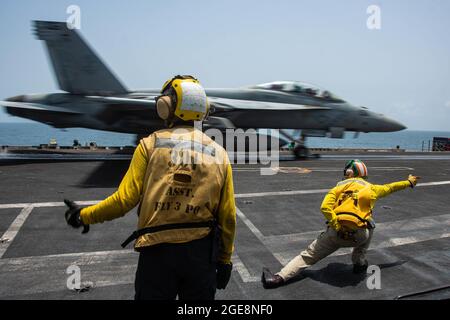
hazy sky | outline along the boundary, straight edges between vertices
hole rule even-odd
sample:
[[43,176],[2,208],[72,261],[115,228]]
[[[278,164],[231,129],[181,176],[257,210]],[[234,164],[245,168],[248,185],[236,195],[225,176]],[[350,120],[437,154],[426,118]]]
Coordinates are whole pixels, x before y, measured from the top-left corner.
[[[402,122],[410,129],[439,130],[450,130],[450,1],[403,1],[399,0],[377,1],[356,0],[352,1],[266,1],[262,0],[240,1],[81,1],[36,1],[2,0],[0,4],[0,73],[0,99],[26,93],[58,92],[58,88],[47,60],[43,45],[31,35],[31,20],[66,21],[68,5],[78,5],[81,9],[81,34],[129,89],[160,87],[165,80],[175,74],[192,74],[198,77],[205,87],[236,87],[278,80],[296,80],[313,83],[326,88],[353,104],[366,106]],[[381,10],[381,30],[368,30],[366,23],[369,16],[366,11],[369,5],[378,5]],[[7,115],[1,110],[0,121],[23,121]]]

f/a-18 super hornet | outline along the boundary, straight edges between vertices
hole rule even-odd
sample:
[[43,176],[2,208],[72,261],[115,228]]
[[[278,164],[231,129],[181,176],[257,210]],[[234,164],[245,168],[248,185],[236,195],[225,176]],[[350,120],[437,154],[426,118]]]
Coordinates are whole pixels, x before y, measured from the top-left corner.
[[[33,21],[34,29],[37,38],[44,41],[60,89],[66,93],[31,94],[15,96],[0,102],[6,109],[9,114],[42,122],[57,128],[78,127],[143,135],[162,128],[162,122],[157,114],[155,106],[155,97],[160,94],[160,89],[132,91],[126,88],[93,51],[76,30],[70,29],[64,22]],[[297,81],[278,81],[247,87],[231,89],[205,89],[212,107],[209,118],[204,123],[204,127],[213,127],[223,130],[228,128],[255,129],[260,128],[279,129],[283,135],[298,142],[294,152],[297,157],[304,157],[309,153],[303,142],[307,136],[327,136],[333,138],[343,138],[345,131],[355,132],[355,137],[360,132],[389,132],[401,130],[405,128],[402,124],[381,114],[373,112],[364,107],[354,106],[326,90]],[[301,130],[301,139],[296,139],[284,129]]]

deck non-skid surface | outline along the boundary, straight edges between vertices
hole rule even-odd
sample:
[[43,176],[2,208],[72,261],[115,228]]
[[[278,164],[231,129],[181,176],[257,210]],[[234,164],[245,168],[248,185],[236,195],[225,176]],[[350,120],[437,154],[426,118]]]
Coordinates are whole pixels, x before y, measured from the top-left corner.
[[[297,281],[277,289],[265,290],[260,283],[262,267],[268,267],[273,271],[277,271],[311,242],[325,227],[325,220],[319,209],[324,195],[340,178],[347,157],[340,155],[315,160],[279,162],[280,169],[273,175],[260,175],[259,165],[235,165],[233,169],[238,217],[232,278],[226,290],[218,290],[217,299],[392,299],[400,295],[450,284],[450,158],[386,158],[366,159],[371,182],[380,184],[405,179],[409,173],[421,176],[420,185],[394,194],[378,201],[374,214],[377,225],[368,255],[369,263],[380,267],[381,289],[368,289],[369,274],[353,275],[349,249],[342,249],[305,271]],[[64,219],[65,208],[62,199],[68,198],[86,205],[94,203],[113,193],[128,167],[127,160],[117,161],[47,162],[22,161],[17,163],[9,161],[0,166],[0,299],[132,299],[134,294],[134,278],[138,255],[131,248],[123,250],[119,244],[136,228],[136,210],[132,211],[121,219],[91,226],[91,231],[86,235],[67,226]],[[80,268],[82,285],[91,286],[89,290],[78,292],[67,289],[68,268],[75,265]]]

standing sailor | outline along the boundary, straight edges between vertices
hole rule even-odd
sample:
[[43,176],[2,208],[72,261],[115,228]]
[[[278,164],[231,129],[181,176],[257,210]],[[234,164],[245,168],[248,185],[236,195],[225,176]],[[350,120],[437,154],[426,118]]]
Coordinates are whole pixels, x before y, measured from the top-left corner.
[[194,127],[194,121],[202,121],[207,114],[209,107],[205,91],[198,81],[191,76],[176,76],[164,84],[160,96],[156,98],[157,113],[165,122],[167,129],[159,130],[141,140],[134,153],[130,166],[117,191],[112,195],[96,205],[84,208],[77,207],[73,202],[66,200],[69,209],[66,213],[67,223],[75,228],[84,227],[84,232],[89,231],[89,225],[121,217],[138,205],[138,229],[124,242],[123,247],[135,239],[134,249],[140,253],[135,282],[135,299],[191,299],[214,299],[216,289],[225,289],[231,276],[232,265],[231,260],[235,235],[236,215],[231,164],[226,151],[201,131]]

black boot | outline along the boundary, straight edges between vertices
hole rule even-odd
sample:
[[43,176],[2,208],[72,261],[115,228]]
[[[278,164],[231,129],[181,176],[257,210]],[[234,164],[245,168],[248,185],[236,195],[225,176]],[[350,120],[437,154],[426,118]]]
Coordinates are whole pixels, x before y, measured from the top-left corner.
[[368,266],[368,262],[366,260],[365,263],[362,265],[358,264],[354,264],[353,267],[353,272],[354,274],[358,274],[365,273],[367,270]]
[[285,283],[284,279],[280,276],[272,273],[268,268],[263,268],[262,278],[261,280],[265,289],[276,288],[285,284]]

